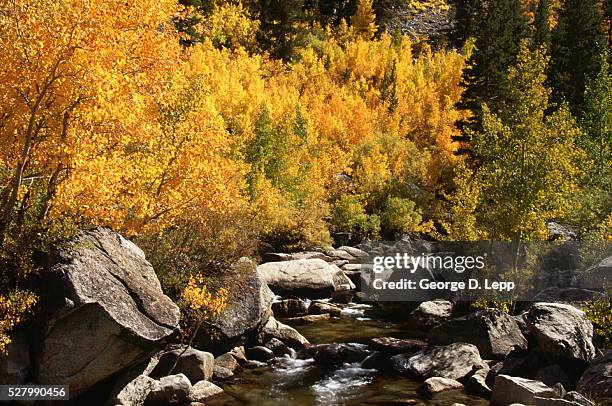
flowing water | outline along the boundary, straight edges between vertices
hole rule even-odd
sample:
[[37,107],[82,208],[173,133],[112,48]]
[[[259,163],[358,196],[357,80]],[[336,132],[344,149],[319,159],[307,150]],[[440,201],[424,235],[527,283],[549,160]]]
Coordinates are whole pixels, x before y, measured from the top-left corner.
[[[420,383],[403,377],[389,375],[375,370],[362,368],[359,363],[343,365],[339,367],[320,366],[312,359],[299,359],[283,358],[275,360],[274,364],[251,369],[242,369],[231,379],[219,384],[226,390],[223,395],[207,403],[207,405],[301,406],[401,405],[451,405],[455,403],[462,403],[468,406],[488,405],[487,401],[469,396],[459,392],[453,392],[427,400],[420,398],[415,391]],[[390,336],[398,338],[408,338],[412,335],[399,324],[380,319],[367,305],[351,305],[343,311],[342,317],[320,322],[294,327],[314,344],[333,343],[367,343],[369,339],[376,337]]]

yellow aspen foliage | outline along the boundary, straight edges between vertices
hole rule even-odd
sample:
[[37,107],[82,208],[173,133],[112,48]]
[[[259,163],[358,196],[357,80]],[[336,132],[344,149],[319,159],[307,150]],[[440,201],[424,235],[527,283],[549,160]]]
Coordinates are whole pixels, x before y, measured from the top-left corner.
[[355,15],[351,17],[351,24],[354,31],[357,35],[365,39],[371,39],[375,34],[377,30],[376,19],[373,9],[373,0],[358,0],[357,9]]
[[215,293],[211,292],[208,288],[202,275],[191,276],[183,291],[181,297],[184,302],[184,308],[193,314],[197,314],[199,321],[209,319],[221,313],[227,305],[227,301],[228,293],[226,289],[222,288]]
[[30,292],[19,290],[17,290],[5,296],[0,295],[0,355],[6,350],[6,346],[11,343],[11,339],[10,334],[14,327],[23,321],[27,315],[27,314],[35,304],[37,300],[36,296]]

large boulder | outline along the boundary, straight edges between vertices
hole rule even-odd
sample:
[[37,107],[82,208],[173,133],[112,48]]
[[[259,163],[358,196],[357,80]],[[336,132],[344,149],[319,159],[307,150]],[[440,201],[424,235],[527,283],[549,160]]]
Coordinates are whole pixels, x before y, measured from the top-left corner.
[[415,309],[411,312],[408,318],[408,321],[411,327],[420,330],[428,330],[438,326],[439,325],[444,323],[452,318],[453,309],[453,305],[449,300],[437,299],[439,300],[427,301],[422,303]]
[[602,356],[596,358],[592,361],[579,380],[577,387],[577,391],[584,394],[597,401],[601,401],[602,404],[606,401],[612,402],[612,350],[608,350],[607,353]]
[[145,375],[139,375],[122,388],[114,397],[113,395],[108,403],[109,406],[142,406],[150,393],[157,385],[157,381],[150,377]]
[[504,375],[498,375],[496,377],[491,400],[491,405],[503,406],[515,403],[530,405],[535,403],[534,397],[547,398],[556,397],[558,392],[539,381],[531,380],[523,378]]
[[335,266],[328,263],[321,259],[305,259],[299,260],[266,263],[258,266],[258,270],[270,288],[276,293],[282,295],[293,295],[301,297],[320,298],[330,297],[332,293],[350,290],[354,286],[350,280],[344,275],[340,269]]
[[42,337],[42,345],[38,359],[36,381],[41,384],[69,384],[71,395],[76,395],[104,379],[143,360],[159,348],[166,338],[173,333],[179,322],[179,309],[163,292],[152,267],[146,260],[143,252],[136,245],[108,229],[99,228],[94,230],[82,232],[74,238],[58,246],[52,259],[54,263],[49,272],[48,290],[49,313]]
[[535,339],[542,354],[551,362],[562,361],[584,363],[589,361],[595,356],[595,349],[592,343],[593,333],[593,325],[587,318],[584,312],[570,305],[557,303],[534,303],[524,317],[528,328]]
[[445,345],[457,342],[464,342],[476,345],[482,357],[489,359],[503,359],[515,349],[527,350],[527,342],[514,318],[498,309],[486,309],[481,311],[448,321],[433,329],[430,333],[430,342],[439,345]]
[[457,380],[460,380],[467,377],[477,370],[486,367],[480,356],[477,347],[471,344],[461,343],[457,343],[446,346],[431,347],[414,354],[401,354],[390,357],[392,369],[400,374],[421,379],[427,379],[431,377],[440,377]]
[[217,316],[211,320],[204,322],[194,341],[197,348],[205,348],[217,355],[230,351],[234,347],[242,345],[264,325],[272,315],[271,306],[275,296],[266,284],[264,279],[253,262],[243,257],[226,273],[215,277],[217,283],[221,286],[227,286],[230,290],[228,306]]

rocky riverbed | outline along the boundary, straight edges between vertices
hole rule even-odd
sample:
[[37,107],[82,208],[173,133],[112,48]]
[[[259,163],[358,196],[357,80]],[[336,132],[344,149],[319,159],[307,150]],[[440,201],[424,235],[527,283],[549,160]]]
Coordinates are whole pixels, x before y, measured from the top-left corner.
[[434,405],[579,405],[606,404],[612,397],[612,353],[593,345],[593,326],[580,309],[572,304],[540,302],[524,304],[519,312],[510,315],[495,309],[474,309],[444,299],[416,303],[367,303],[359,293],[359,258],[368,255],[368,245],[297,253],[270,253],[263,256],[260,266],[245,258],[237,262],[222,282],[231,287],[234,299],[221,315],[205,324],[190,348],[175,341],[179,320],[178,307],[164,295],[153,270],[139,247],[108,229],[91,230],[58,247],[50,269],[47,313],[17,333],[7,355],[0,356],[0,384],[70,384],[73,405],[146,405],[300,405],[411,404]]

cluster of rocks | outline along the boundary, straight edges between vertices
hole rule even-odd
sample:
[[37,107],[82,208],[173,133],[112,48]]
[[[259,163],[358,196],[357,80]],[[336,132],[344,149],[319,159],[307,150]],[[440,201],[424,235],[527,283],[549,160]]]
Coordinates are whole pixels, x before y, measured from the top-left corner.
[[428,242],[401,241],[390,247],[362,244],[352,247],[289,254],[269,253],[258,267],[248,259],[239,260],[220,284],[233,287],[235,298],[221,315],[203,324],[190,347],[169,345],[175,338],[180,316],[178,308],[163,292],[152,268],[136,245],[107,229],[86,231],[56,249],[49,274],[49,298],[45,298],[46,313],[38,322],[36,335],[17,332],[6,356],[0,356],[0,384],[69,384],[71,396],[86,396],[104,383],[111,383],[112,389],[106,392],[109,405],[132,405],[201,404],[222,393],[223,381],[233,377],[239,368],[250,368],[272,363],[283,357],[311,358],[320,365],[330,367],[351,363],[421,381],[420,394],[430,397],[443,392],[460,390],[479,397],[490,398],[492,404],[557,405],[591,405],[590,399],[598,401],[612,398],[612,352],[602,353],[593,346],[593,327],[582,311],[568,304],[540,302],[529,305],[521,314],[511,315],[495,309],[468,311],[447,300],[432,300],[410,305],[397,303],[393,309],[403,313],[407,331],[419,331],[419,339],[380,337],[359,343],[336,343],[313,345],[292,326],[319,322],[343,316],[350,307],[347,303],[358,289],[364,258],[416,244],[426,251]]

